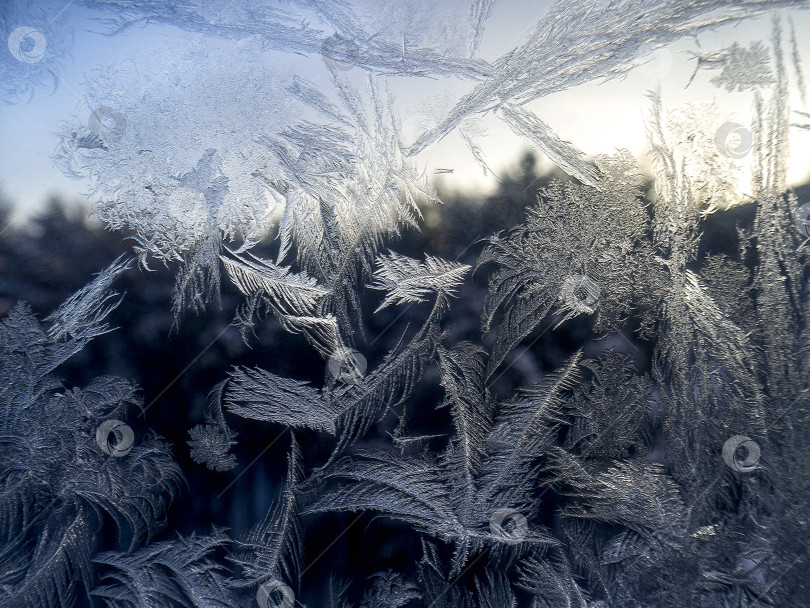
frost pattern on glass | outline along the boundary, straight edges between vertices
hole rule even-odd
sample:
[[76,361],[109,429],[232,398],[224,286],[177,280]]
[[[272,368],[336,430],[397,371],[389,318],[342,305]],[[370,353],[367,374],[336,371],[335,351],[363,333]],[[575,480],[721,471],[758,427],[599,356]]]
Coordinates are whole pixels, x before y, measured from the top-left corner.
[[7,0],[0,11],[0,102],[11,103],[30,101],[37,89],[49,83],[56,90],[63,62],[72,47],[72,35],[62,19],[61,5],[45,3],[34,3],[29,0]]
[[0,324],[0,374],[2,378],[2,416],[0,420],[3,448],[0,453],[2,563],[6,574],[0,597],[4,605],[25,607],[73,605],[79,588],[94,589],[94,556],[99,541],[97,531],[105,520],[115,523],[123,549],[134,550],[162,529],[167,506],[179,488],[182,477],[168,443],[153,433],[139,438],[119,453],[109,447],[120,446],[120,439],[97,431],[111,419],[133,436],[125,422],[129,410],[142,406],[137,387],[121,377],[99,377],[83,388],[66,388],[53,372],[93,338],[109,330],[103,319],[116,306],[115,295],[107,289],[128,264],[119,260],[61,306],[42,325],[24,304],[18,304]]
[[[234,319],[248,343],[257,320],[271,314],[285,332],[303,335],[313,352],[314,379],[287,377],[260,367],[234,366],[211,391],[203,423],[189,430],[188,453],[195,462],[221,474],[240,466],[229,418],[255,421],[256,434],[275,427],[289,444],[286,477],[261,521],[233,540],[224,530],[153,542],[181,478],[168,444],[156,436],[138,437],[126,424],[128,406],[141,405],[134,386],[119,378],[99,378],[83,389],[65,389],[52,374],[61,363],[109,329],[104,320],[119,301],[108,289],[129,264],[118,260],[41,323],[21,304],[0,325],[1,388],[0,603],[16,606],[74,606],[80,593],[106,599],[109,606],[226,606],[299,602],[307,593],[307,524],[341,512],[372,513],[418,537],[422,552],[415,574],[379,571],[366,584],[360,607],[425,605],[437,608],[535,606],[620,607],[807,605],[808,457],[807,212],[787,185],[792,85],[803,101],[805,84],[793,23],[787,40],[777,17],[767,40],[695,52],[696,71],[717,70],[710,83],[753,104],[751,124],[736,123],[717,103],[669,108],[660,88],[651,91],[646,122],[651,183],[628,150],[588,159],[525,105],[582,83],[624,76],[670,42],[798,2],[770,0],[663,2],[556,2],[513,49],[489,63],[476,54],[496,3],[486,0],[445,4],[296,1],[282,4],[84,0],[81,5],[115,11],[109,33],[155,21],[201,35],[147,61],[100,67],[89,75],[79,116],[64,124],[55,157],[67,174],[87,180],[107,227],[134,231],[141,263],[179,263],[174,310],[198,309],[219,292],[220,270],[245,298]],[[487,113],[503,122],[566,173],[540,190],[521,223],[486,239],[475,269],[488,284],[477,342],[454,335],[449,319],[473,281],[471,265],[431,255],[407,256],[390,249],[421,223],[420,205],[438,203],[416,155],[457,129],[482,169],[491,174],[475,122]],[[466,78],[470,91],[412,142],[404,141],[389,78],[404,76]],[[588,347],[561,347],[534,383],[514,388],[501,380],[521,355],[549,332],[564,343],[572,326],[588,334]],[[702,248],[708,221],[745,204],[756,218],[736,231],[736,256]],[[10,30],[17,6],[3,14],[13,61],[35,66],[41,40],[32,30]],[[381,314],[411,315],[396,340],[372,354],[368,320]],[[19,97],[42,80],[38,67],[21,86],[22,68],[4,56],[4,97]],[[434,408],[446,417],[449,432],[409,431],[413,419]],[[96,527],[114,521],[124,540],[119,550],[98,553]],[[282,52],[317,62],[321,79],[304,80],[284,65]],[[331,606],[352,606],[348,582],[328,582]],[[317,462],[298,446],[305,434],[328,447]],[[626,331],[649,348],[620,353]],[[751,168],[750,193],[738,191],[743,162]],[[430,382],[442,392],[437,404],[421,398]],[[394,420],[390,441],[372,432]],[[253,253],[274,234],[273,254]]]

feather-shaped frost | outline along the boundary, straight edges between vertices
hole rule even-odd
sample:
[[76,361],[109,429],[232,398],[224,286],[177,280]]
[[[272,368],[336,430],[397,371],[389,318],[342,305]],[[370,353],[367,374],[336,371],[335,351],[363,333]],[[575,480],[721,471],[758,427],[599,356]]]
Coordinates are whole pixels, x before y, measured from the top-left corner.
[[254,588],[268,581],[280,579],[291,585],[297,586],[300,580],[301,564],[303,557],[303,538],[299,520],[299,509],[297,493],[303,478],[301,455],[296,439],[293,434],[288,462],[287,478],[282,492],[263,520],[236,542],[236,549],[229,560],[239,568],[240,577],[230,584],[236,588]]
[[401,608],[413,600],[421,599],[421,595],[416,585],[405,581],[402,575],[389,571],[387,572],[380,572],[372,576],[372,588],[364,593],[361,608]]
[[351,335],[351,322],[360,315],[360,304],[355,290],[372,265],[382,237],[397,234],[402,225],[415,227],[421,215],[417,203],[437,200],[424,177],[404,154],[399,138],[399,121],[393,109],[392,100],[385,86],[368,78],[365,98],[334,70],[329,71],[337,97],[337,105],[327,105],[322,95],[317,94],[312,86],[298,82],[292,90],[308,105],[325,112],[335,125],[304,122],[282,132],[279,137],[261,139],[278,159],[282,167],[279,177],[271,182],[277,194],[285,200],[285,209],[279,225],[280,261],[295,247],[296,258],[308,272],[331,292],[324,302],[324,309],[336,316],[345,340]]
[[423,302],[427,300],[428,295],[439,294],[446,298],[452,297],[470,269],[470,266],[454,262],[450,262],[428,255],[423,262],[394,253],[378,257],[373,283],[370,288],[387,291],[386,297],[377,310],[378,311],[392,304]]
[[[410,341],[388,353],[382,363],[364,376],[362,383],[334,384],[334,377],[321,392],[306,383],[280,377],[260,369],[235,369],[226,394],[227,407],[230,411],[249,418],[275,422],[291,426],[316,429],[337,435],[338,441],[330,461],[338,456],[367,432],[375,421],[385,413],[401,404],[413,391],[425,368],[432,358],[439,340],[439,323],[446,311],[446,295],[440,290],[436,295],[433,307],[422,327]],[[286,321],[303,331],[316,331],[320,328],[314,322],[309,326],[307,319],[290,316]],[[345,347],[327,354],[338,360],[345,357]]]
[[[475,352],[470,345],[462,345],[454,351],[440,350],[447,401],[454,413],[458,433],[436,464],[422,457],[408,457],[382,451],[364,451],[326,466],[312,482],[320,484],[332,479],[345,481],[336,490],[314,498],[308,504],[306,512],[372,509],[409,524],[430,535],[456,544],[452,572],[458,575],[475,554],[487,547],[505,559],[531,547],[538,548],[556,545],[556,541],[544,528],[527,524],[520,510],[530,513],[529,500],[535,473],[533,463],[543,452],[541,446],[549,446],[554,428],[551,424],[542,432],[562,392],[570,382],[578,357],[574,357],[559,373],[551,374],[546,383],[535,389],[535,401],[526,400],[524,416],[518,410],[503,415],[498,425],[491,431],[484,403],[476,402],[476,394],[483,395],[483,364],[475,362]],[[507,518],[521,523],[513,535],[500,528]],[[472,355],[472,361],[462,360],[462,353]]]
[[318,285],[315,279],[303,273],[292,273],[288,267],[279,266],[268,260],[264,260],[247,253],[242,256],[233,254],[221,257],[230,278],[245,295],[250,296],[261,290],[281,314],[300,316],[310,316],[317,310],[319,300],[328,294],[328,290]]
[[562,422],[559,410],[566,397],[566,391],[572,388],[578,379],[578,365],[582,353],[576,352],[558,369],[548,375],[535,385],[522,391],[513,399],[502,405],[491,432],[486,436],[487,457],[481,482],[485,489],[485,503],[492,501],[515,508],[527,508],[534,478],[536,459],[547,454],[554,443],[555,427]]
[[643,297],[638,269],[650,267],[653,252],[643,237],[649,221],[640,193],[640,181],[635,164],[626,153],[615,158],[599,158],[597,164],[601,171],[600,189],[566,182],[556,182],[541,192],[537,205],[530,209],[525,223],[503,234],[492,237],[478,260],[478,266],[493,262],[498,265],[490,280],[489,292],[482,314],[482,329],[488,331],[498,312],[503,313],[496,335],[492,356],[487,365],[487,376],[491,375],[512,349],[532,332],[556,308],[562,315],[558,323],[583,313],[597,316],[596,330],[608,333],[617,330],[633,309],[633,303]]
[[[779,25],[773,27],[773,57],[761,42],[697,54],[698,66],[722,69],[712,82],[731,92],[754,96],[751,155],[755,224],[740,241],[741,261],[714,255],[699,261],[706,217],[739,203],[737,160],[716,139],[724,118],[714,105],[666,112],[656,93],[648,127],[655,178],[653,204],[648,208],[637,163],[627,152],[590,162],[526,104],[582,83],[621,76],[639,64],[639,52],[799,1],[557,2],[516,47],[491,64],[476,58],[493,0],[443,4],[298,0],[280,7],[264,2],[77,0],[85,6],[115,8],[111,32],[154,21],[235,43],[178,45],[179,55],[142,66],[106,66],[90,76],[84,116],[65,126],[56,156],[68,174],[87,178],[108,227],[134,229],[142,260],[181,261],[174,304],[197,306],[217,291],[219,263],[247,299],[238,319],[271,311],[286,331],[302,333],[325,359],[342,359],[364,336],[362,285],[384,291],[382,306],[431,301],[434,307],[410,341],[400,343],[352,384],[327,365],[323,387],[240,366],[215,388],[205,423],[191,430],[192,458],[220,470],[233,466],[232,439],[220,406],[239,416],[333,435],[337,443],[328,461],[307,478],[293,438],[286,484],[267,514],[237,545],[231,580],[212,560],[228,540],[222,533],[138,546],[158,531],[180,475],[166,443],[150,435],[121,451],[100,429],[122,428],[128,407],[141,404],[134,386],[118,378],[99,378],[83,389],[66,389],[51,375],[55,368],[107,327],[103,319],[117,303],[107,288],[127,264],[118,262],[41,324],[20,305],[0,325],[0,603],[12,606],[71,606],[94,585],[95,527],[114,520],[127,551],[97,556],[108,576],[96,593],[112,606],[232,606],[269,580],[299,584],[303,536],[298,513],[373,510],[453,549],[424,540],[418,589],[392,572],[375,575],[361,605],[403,607],[418,600],[434,608],[508,608],[529,595],[536,606],[586,608],[668,606],[806,605],[807,586],[798,566],[807,556],[806,480],[808,403],[806,250],[798,198],[787,190],[789,87]],[[476,116],[491,112],[578,181],[552,183],[521,225],[491,239],[479,262],[494,266],[482,327],[497,327],[492,355],[470,342],[446,346],[441,323],[470,268],[427,255],[422,261],[382,251],[403,227],[419,227],[419,203],[436,198],[409,157]],[[516,346],[544,324],[554,328],[576,317],[592,318],[597,335],[608,336],[640,321],[642,337],[650,339],[652,380],[614,352],[581,363],[579,351],[534,384],[498,402],[487,383]],[[376,444],[349,452],[388,412],[401,416],[394,443],[439,442],[441,435],[408,437],[402,406],[435,362],[454,431],[440,453],[403,454]],[[450,75],[475,80],[470,91],[406,150],[383,74]],[[54,64],[18,61],[35,58],[37,35],[11,32],[12,71],[1,57],[3,96],[27,93]],[[319,85],[285,74],[265,48],[307,55],[329,76]],[[745,431],[761,462],[742,468],[726,445]],[[273,262],[248,253],[278,223],[279,251]],[[795,33],[791,31],[793,71],[800,91],[804,86]],[[489,173],[482,147],[461,131],[474,157]],[[8,35],[18,4],[2,13],[0,33]]]
[[470,343],[462,343],[451,349],[441,346],[437,349],[438,359],[445,395],[443,405],[451,408],[455,429],[455,434],[443,455],[443,460],[453,481],[455,491],[451,497],[463,520],[468,521],[472,516],[473,501],[478,490],[476,478],[480,473],[485,453],[485,437],[492,427],[491,404],[483,384],[484,368],[483,349]]
[[647,424],[647,415],[652,399],[652,383],[648,377],[635,375],[630,358],[616,353],[608,352],[595,361],[585,361],[581,365],[591,370],[593,376],[589,384],[581,384],[574,388],[574,397],[570,400],[567,408],[574,421],[566,438],[566,448],[576,448],[583,456],[601,458],[625,458],[634,447],[641,447]]
[[336,431],[336,423],[341,410],[339,404],[332,401],[315,388],[306,383],[278,376],[260,369],[236,368],[231,374],[231,379],[225,396],[229,411],[242,417],[278,423],[295,428],[310,428],[323,431],[334,435]]
[[509,583],[509,577],[504,570],[488,563],[482,574],[476,574],[461,581],[459,576],[447,571],[443,565],[436,545],[423,540],[423,556],[418,565],[419,576],[423,591],[424,601],[427,605],[444,608],[516,608],[517,604],[514,591]]
[[538,605],[550,608],[558,606],[564,606],[568,608],[587,608],[592,605],[588,603],[586,594],[574,578],[572,570],[566,559],[558,554],[550,557],[542,558],[531,556],[521,562],[519,568],[519,586],[532,594],[538,601]]
[[230,539],[221,531],[215,529],[212,535],[183,537],[173,540],[153,543],[128,555],[116,552],[108,552],[97,555],[94,561],[109,568],[104,578],[115,582],[97,587],[92,594],[104,599],[111,605],[127,608],[168,608],[178,606],[189,608],[227,608],[236,605],[237,599],[228,587],[226,576],[222,567],[211,559],[214,552],[229,543]]
[[[555,2],[541,18],[521,45],[494,61],[492,75],[459,100],[440,124],[422,134],[409,148],[409,154],[416,154],[454,130],[465,118],[510,104],[520,107],[528,102],[588,81],[618,77],[638,65],[638,53],[644,44],[652,50],[673,42],[682,36],[760,14],[774,7],[774,3],[751,0],[732,6],[713,0],[704,0],[680,4],[662,12],[655,0],[635,4],[604,2],[594,5],[588,0],[577,2]],[[534,119],[541,128],[531,132],[531,137],[540,139],[541,147],[552,151],[551,159],[580,180],[594,186],[593,173],[584,167],[579,152],[555,136]],[[516,116],[505,110],[507,118],[517,127]]]
[[[710,476],[714,466],[713,451],[733,434],[732,429],[743,425],[762,440],[763,426],[763,395],[757,376],[750,338],[728,318],[711,298],[698,276],[686,267],[696,256],[699,209],[685,165],[689,162],[688,158],[676,156],[667,141],[665,124],[661,118],[660,98],[653,94],[654,108],[649,131],[655,157],[657,197],[654,208],[653,235],[659,247],[668,256],[660,259],[666,269],[660,307],[661,316],[656,347],[656,376],[666,381],[674,399],[666,415],[665,424],[671,434],[681,438],[667,445],[675,479],[684,484],[701,483],[705,488],[711,485]],[[712,493],[695,490],[704,502],[693,506],[700,514],[714,498]],[[686,450],[700,456],[686,457]]]
[[[82,594],[90,593],[94,582],[91,560],[98,543],[96,529],[107,519],[117,524],[120,542],[132,549],[162,528],[166,508],[182,477],[166,443],[153,435],[137,439],[122,420],[130,406],[142,404],[135,387],[122,378],[99,377],[84,389],[66,389],[51,373],[95,337],[110,330],[103,320],[118,303],[108,287],[128,264],[119,260],[61,306],[43,327],[24,305],[18,304],[0,324],[0,367],[2,403],[0,469],[0,562],[7,573],[0,594],[0,603],[7,606],[42,607],[73,605]],[[107,421],[126,427],[129,444],[118,451],[112,450],[103,430]]]
[[[97,8],[115,7],[120,12],[110,19],[109,33],[119,33],[146,23],[163,23],[185,30],[236,41],[249,41],[261,46],[286,52],[329,56],[330,45],[337,38],[351,43],[351,64],[379,73],[423,76],[433,74],[460,74],[468,78],[479,78],[492,72],[487,62],[465,56],[475,47],[493,2],[489,0],[473,0],[441,6],[415,4],[404,5],[389,0],[383,6],[386,18],[396,25],[388,31],[379,31],[380,4],[368,2],[337,3],[315,0],[301,0],[281,9],[272,3],[238,0],[229,4],[226,11],[220,4],[190,0],[169,4],[124,0],[80,0],[81,4]],[[435,12],[441,12],[444,18],[430,19]]]

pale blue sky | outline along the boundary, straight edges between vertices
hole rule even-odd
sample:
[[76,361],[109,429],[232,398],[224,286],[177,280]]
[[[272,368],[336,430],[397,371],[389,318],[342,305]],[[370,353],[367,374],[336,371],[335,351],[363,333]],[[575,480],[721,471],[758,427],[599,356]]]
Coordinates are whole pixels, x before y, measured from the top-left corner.
[[[91,19],[99,14],[70,4],[58,18],[75,30],[72,56],[65,59],[56,92],[38,88],[31,102],[0,106],[0,189],[20,206],[21,215],[37,210],[51,193],[75,199],[81,197],[87,184],[64,177],[50,160],[60,123],[77,112],[84,71],[103,61],[136,58],[145,51],[186,33],[167,26],[153,25],[110,38],[100,34],[102,26]],[[660,81],[666,106],[715,100],[730,117],[745,125],[750,111],[750,94],[728,94],[708,84],[714,72],[700,72],[689,90],[684,88],[695,66],[684,51],[696,49],[694,39],[685,39],[667,48],[653,63],[653,69],[639,67],[623,79],[600,84],[591,83],[532,102],[528,107],[565,138],[588,154],[612,152],[619,147],[640,155],[645,149],[643,114],[650,105],[644,94]],[[426,126],[431,125],[472,83],[454,79],[390,78],[402,118],[404,136],[409,142]],[[492,190],[496,181],[486,178],[457,135],[449,136],[417,157],[431,176],[437,168],[454,169],[452,174],[435,177],[449,188],[461,190]],[[533,26],[545,10],[543,3],[503,0],[490,21],[480,49],[483,58],[490,60],[511,49]],[[489,165],[499,174],[512,167],[527,146],[493,117],[480,121],[487,134],[479,139]],[[742,43],[767,38],[771,27],[766,17],[700,36],[703,49],[720,48],[735,40]],[[805,180],[810,166],[810,132],[794,131],[791,135],[792,162],[788,180],[797,183]],[[806,11],[790,13],[800,34],[810,30],[810,15]],[[803,57],[810,63],[810,41],[800,43]],[[800,106],[797,94],[792,99],[795,109],[809,110]],[[310,58],[316,68],[320,69],[317,58]]]

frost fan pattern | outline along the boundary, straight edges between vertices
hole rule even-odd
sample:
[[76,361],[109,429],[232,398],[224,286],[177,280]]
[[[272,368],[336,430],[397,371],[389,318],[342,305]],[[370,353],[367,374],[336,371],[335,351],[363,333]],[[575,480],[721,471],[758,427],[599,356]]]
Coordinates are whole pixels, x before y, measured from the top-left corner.
[[[490,62],[478,53],[489,19],[499,8],[493,0],[443,5],[300,0],[284,3],[105,0],[77,1],[104,17],[110,36],[152,22],[185,31],[189,41],[132,62],[102,65],[88,73],[80,113],[64,123],[53,158],[68,175],[85,181],[108,228],[130,231],[139,265],[176,264],[179,273],[172,301],[176,321],[216,299],[224,276],[245,298],[234,319],[246,338],[268,316],[307,341],[323,374],[319,382],[286,377],[258,367],[233,366],[210,391],[203,423],[189,430],[192,460],[221,474],[246,465],[230,452],[240,439],[228,424],[245,417],[265,440],[289,442],[286,476],[266,516],[239,536],[219,528],[182,538],[158,537],[183,477],[168,443],[153,433],[137,438],[127,422],[142,400],[135,386],[120,378],[100,377],[82,389],[64,387],[54,374],[60,365],[109,328],[104,319],[120,301],[109,289],[131,261],[119,260],[42,322],[20,304],[0,324],[0,426],[0,604],[7,606],[171,606],[494,607],[808,606],[810,484],[807,255],[809,213],[786,184],[789,136],[798,125],[790,104],[805,88],[795,28],[776,15],[766,39],[693,53],[695,75],[714,70],[713,85],[751,100],[751,129],[728,121],[717,104],[668,109],[660,90],[651,91],[645,120],[650,175],[628,151],[587,159],[526,104],[581,84],[623,77],[669,43],[738,21],[806,4],[782,0],[554,3],[515,48]],[[396,251],[422,223],[422,210],[441,202],[420,167],[419,153],[457,131],[487,172],[483,148],[471,138],[477,118],[491,113],[566,174],[539,191],[521,223],[486,239],[475,266],[425,253],[414,258]],[[329,513],[372,513],[418,539],[421,557],[408,572],[380,571],[365,581],[310,581],[307,539]],[[4,6],[0,24],[11,53],[2,57],[4,101],[15,102],[57,72],[70,37],[23,1]],[[527,347],[576,323],[614,346],[629,332],[650,348],[634,358],[614,348],[572,348],[534,384],[506,391],[499,381]],[[453,78],[467,81],[470,88],[438,123],[406,142],[389,84],[393,78]],[[422,315],[382,357],[366,361],[370,318],[391,308],[405,312],[413,306]],[[454,338],[447,322],[476,275],[489,283],[476,342]],[[707,221],[743,204],[755,212],[753,224],[738,229],[734,257],[703,248]],[[418,428],[420,414],[434,409],[447,417],[440,433]],[[328,447],[320,461],[307,460],[299,444],[302,437]],[[434,404],[418,399],[422,385],[437,383],[444,397]],[[287,64],[291,56],[316,64],[306,79]],[[115,528],[116,550],[100,550],[100,530]],[[382,442],[375,428],[393,418],[396,427]],[[746,161],[751,185],[740,192],[741,158]],[[272,256],[257,251],[274,236]]]

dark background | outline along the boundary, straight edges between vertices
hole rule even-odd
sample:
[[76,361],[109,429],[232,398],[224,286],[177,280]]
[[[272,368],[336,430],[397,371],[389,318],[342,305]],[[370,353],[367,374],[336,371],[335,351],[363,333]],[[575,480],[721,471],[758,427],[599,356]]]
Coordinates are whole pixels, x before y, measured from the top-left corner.
[[[114,285],[125,297],[109,319],[116,330],[97,339],[58,370],[67,386],[82,386],[98,375],[120,375],[141,385],[146,413],[131,412],[128,421],[138,437],[151,428],[169,440],[188,483],[172,504],[161,539],[210,531],[212,524],[229,529],[236,537],[263,518],[285,478],[290,437],[283,427],[226,415],[228,424],[237,432],[237,468],[218,474],[190,460],[187,430],[203,421],[208,391],[235,365],[259,366],[279,375],[322,383],[325,363],[301,336],[284,333],[272,317],[257,325],[255,336],[246,344],[231,322],[242,297],[223,276],[221,302],[212,302],[202,314],[184,313],[177,329],[172,331],[171,295],[176,269],[153,264],[151,273],[133,265]],[[51,198],[45,211],[20,228],[7,225],[14,203],[3,199],[0,207],[0,291],[0,317],[18,300],[26,300],[41,320],[131,246],[125,235],[105,231],[82,205]],[[444,205],[423,209],[425,219],[421,233],[410,231],[387,244],[393,251],[421,259],[425,253],[474,265],[486,237],[522,222],[525,206],[536,202],[537,190],[559,175],[539,173],[534,157],[530,153],[505,177],[495,195],[477,200],[440,192]],[[321,581],[324,589],[330,575],[356,581],[359,590],[372,573],[389,568],[412,576],[422,551],[418,535],[405,525],[367,513],[357,517],[352,513],[305,518],[305,581],[300,600],[318,606],[316,585],[307,585],[306,580]],[[573,319],[552,332],[544,325],[526,340],[526,345],[539,337],[529,349],[516,348],[493,388],[502,397],[536,381],[583,344],[587,357],[607,347],[632,355],[645,372],[652,346],[632,338],[632,327],[620,338],[592,343],[589,319]],[[371,369],[399,340],[406,327],[417,328],[428,314],[428,305],[390,307],[373,316],[382,295],[374,290],[364,290],[367,343],[357,342]],[[492,335],[480,336],[480,314],[490,268],[482,267],[463,285],[443,325],[451,344],[466,338],[491,348]],[[411,434],[446,433],[451,426],[448,410],[435,410],[443,395],[437,369],[431,367],[406,405]],[[748,205],[711,216],[703,223],[701,257],[710,251],[736,256],[736,226],[751,226],[754,206]],[[326,436],[311,432],[296,432],[307,471],[323,463],[334,445]],[[369,441],[385,441],[397,422],[389,415],[370,436]],[[253,252],[273,258],[278,245],[271,241]],[[807,185],[797,190],[801,202],[809,198]],[[103,541],[111,549],[116,539],[112,536]]]

